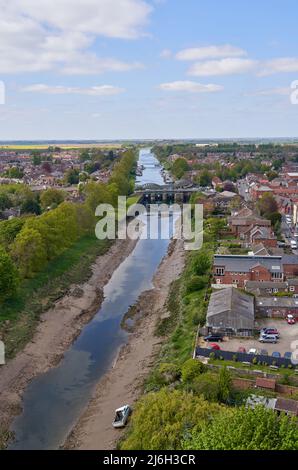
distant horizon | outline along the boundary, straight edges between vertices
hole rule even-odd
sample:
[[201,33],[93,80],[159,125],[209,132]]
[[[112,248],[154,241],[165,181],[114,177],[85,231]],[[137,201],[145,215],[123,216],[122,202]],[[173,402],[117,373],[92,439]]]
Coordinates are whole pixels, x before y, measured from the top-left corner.
[[228,137],[224,138],[220,137],[213,137],[199,138],[191,137],[185,138],[181,137],[173,138],[126,138],[104,139],[32,139],[0,140],[0,146],[25,143],[23,144],[52,144],[54,143],[59,144],[76,143],[78,144],[83,143],[97,144],[103,143],[136,142],[187,142],[209,143],[224,142],[240,142],[244,143],[247,142],[254,143],[258,141],[275,142],[298,142],[298,136],[294,137],[274,137],[259,136],[255,137]]

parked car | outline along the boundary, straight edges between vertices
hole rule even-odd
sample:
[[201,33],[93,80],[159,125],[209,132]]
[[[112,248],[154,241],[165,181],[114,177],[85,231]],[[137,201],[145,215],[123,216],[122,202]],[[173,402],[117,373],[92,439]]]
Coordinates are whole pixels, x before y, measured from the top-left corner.
[[239,347],[237,352],[242,353],[246,353],[246,348],[244,347]]
[[251,348],[250,350],[249,348],[248,354],[257,355],[258,354],[258,350],[255,348]]
[[129,405],[125,405],[115,410],[115,417],[113,423],[112,422],[113,427],[117,428],[124,427],[127,423],[129,417],[132,411],[131,407]]
[[266,334],[264,334],[260,336],[259,341],[262,343],[271,343],[276,344],[277,342],[277,337],[274,335]]
[[284,354],[284,358],[289,359],[291,359],[292,355],[292,352],[285,352]]
[[268,327],[266,328],[262,328],[260,331],[260,335],[264,335],[262,334],[269,335],[275,335],[278,339],[280,336],[280,335],[279,331],[275,328],[271,327],[273,328]]
[[260,351],[260,355],[268,356],[268,351],[265,349],[261,349]]
[[286,317],[286,319],[287,323],[291,325],[291,324],[295,324],[296,323],[296,319],[295,318],[292,314],[288,314]]
[[219,345],[215,343],[211,343],[209,347],[210,349],[217,350],[221,350],[221,349]]
[[278,352],[276,351],[272,353],[272,357],[279,358],[281,357],[281,354]]
[[203,339],[207,342],[221,342],[223,341],[223,337],[221,335],[217,334],[210,334],[208,335]]

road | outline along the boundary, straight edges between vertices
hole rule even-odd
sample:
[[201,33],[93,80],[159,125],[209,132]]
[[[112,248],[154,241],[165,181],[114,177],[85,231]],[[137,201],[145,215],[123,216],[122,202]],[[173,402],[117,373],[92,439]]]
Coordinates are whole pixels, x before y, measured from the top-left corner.
[[245,201],[247,202],[251,201],[251,197],[248,191],[249,187],[248,183],[244,180],[239,180],[237,183],[237,185],[240,196],[242,196]]

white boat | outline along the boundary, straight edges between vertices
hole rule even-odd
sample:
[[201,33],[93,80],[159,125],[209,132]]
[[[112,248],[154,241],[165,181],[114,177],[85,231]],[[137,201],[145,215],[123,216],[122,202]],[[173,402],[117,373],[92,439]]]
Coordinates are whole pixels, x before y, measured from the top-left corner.
[[114,420],[112,424],[114,428],[118,428],[123,427],[127,424],[128,419],[132,411],[131,407],[129,405],[125,405],[115,410],[115,416]]

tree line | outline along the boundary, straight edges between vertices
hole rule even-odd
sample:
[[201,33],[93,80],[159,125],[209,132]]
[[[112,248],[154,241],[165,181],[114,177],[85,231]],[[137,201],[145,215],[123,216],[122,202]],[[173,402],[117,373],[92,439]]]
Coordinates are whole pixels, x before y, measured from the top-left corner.
[[[136,159],[135,153],[132,149],[124,153],[121,158],[114,166],[109,182],[105,184],[92,182],[86,184],[82,189],[84,202],[66,202],[64,192],[54,189],[50,189],[42,193],[39,199],[44,212],[40,214],[25,213],[20,217],[0,222],[0,303],[14,295],[19,284],[24,279],[33,277],[46,267],[47,263],[57,257],[82,237],[93,232],[96,224],[95,209],[99,203],[110,203],[115,207],[118,195],[127,195],[133,190]],[[21,202],[22,198],[32,194],[29,188],[25,187],[13,189],[11,194]]]

